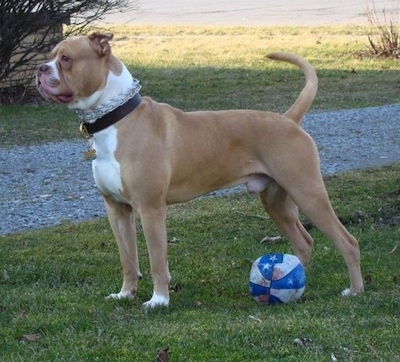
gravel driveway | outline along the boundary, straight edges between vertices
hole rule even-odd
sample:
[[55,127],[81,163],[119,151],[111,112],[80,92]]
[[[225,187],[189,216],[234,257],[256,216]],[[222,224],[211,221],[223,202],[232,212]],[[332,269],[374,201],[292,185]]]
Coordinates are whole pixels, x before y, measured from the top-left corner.
[[[0,195],[0,235],[60,224],[63,220],[78,221],[106,215],[99,192],[94,185],[91,170],[91,163],[83,160],[82,153],[86,147],[85,141],[76,140],[37,146],[0,149],[0,180],[1,184]],[[400,104],[360,109],[307,114],[302,125],[314,138],[320,150],[322,173],[326,175],[370,167],[374,167],[400,161]]]

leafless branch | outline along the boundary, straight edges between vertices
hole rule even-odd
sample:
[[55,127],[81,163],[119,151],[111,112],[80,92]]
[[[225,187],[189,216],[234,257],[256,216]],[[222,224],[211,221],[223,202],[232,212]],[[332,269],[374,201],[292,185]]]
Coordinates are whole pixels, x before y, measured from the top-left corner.
[[[30,70],[32,75],[32,68],[39,54],[45,54],[63,37],[86,32],[91,24],[102,19],[108,14],[123,11],[131,11],[138,7],[139,1],[135,0],[81,0],[77,1],[65,0],[1,0],[0,5],[0,85],[6,83],[15,72],[22,72]],[[17,84],[27,84],[32,80],[20,75],[17,79]],[[64,25],[70,25],[67,27],[61,28]]]

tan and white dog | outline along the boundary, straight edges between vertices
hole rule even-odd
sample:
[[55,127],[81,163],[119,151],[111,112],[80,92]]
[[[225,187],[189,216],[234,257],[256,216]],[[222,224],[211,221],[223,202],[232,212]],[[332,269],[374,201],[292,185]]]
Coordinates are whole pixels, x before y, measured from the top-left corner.
[[266,211],[283,234],[290,240],[293,250],[306,267],[309,262],[314,241],[298,220],[298,208],[332,241],[343,257],[348,269],[351,286],[341,294],[352,295],[363,291],[358,242],[345,228],[335,214],[328,197],[321,174],[317,149],[312,139],[299,125],[311,105],[317,90],[317,77],[314,69],[308,62],[296,55],[285,53],[270,53],[269,58],[289,62],[299,67],[305,73],[306,85],[291,108],[283,115],[263,111],[239,110],[185,112],[167,105],[158,103],[148,97],[139,98],[140,87],[122,63],[112,54],[110,44],[113,34],[94,33],[88,36],[73,37],[60,42],[51,53],[49,62],[38,66],[37,83],[40,92],[47,100],[67,104],[69,108],[77,111],[82,121],[82,132],[91,139],[97,156],[92,165],[95,182],[104,199],[110,223],[118,244],[123,273],[123,282],[121,291],[106,298],[134,298],[140,276],[134,220],[136,212],[140,216],[148,248],[154,289],[151,299],[143,305],[147,308],[168,306],[170,277],[167,259],[166,209],[169,204],[184,202],[214,190],[245,183],[249,192],[258,194]]

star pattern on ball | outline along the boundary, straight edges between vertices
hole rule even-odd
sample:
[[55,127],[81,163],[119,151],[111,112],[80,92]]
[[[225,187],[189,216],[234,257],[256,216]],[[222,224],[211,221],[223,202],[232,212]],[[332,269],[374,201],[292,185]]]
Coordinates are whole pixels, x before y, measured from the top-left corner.
[[276,255],[274,254],[272,254],[269,259],[271,259],[269,260],[275,263],[278,259]]
[[261,264],[262,266],[262,268],[265,272],[265,270],[270,271],[272,267],[272,266],[271,264],[267,262],[268,263],[262,264]]

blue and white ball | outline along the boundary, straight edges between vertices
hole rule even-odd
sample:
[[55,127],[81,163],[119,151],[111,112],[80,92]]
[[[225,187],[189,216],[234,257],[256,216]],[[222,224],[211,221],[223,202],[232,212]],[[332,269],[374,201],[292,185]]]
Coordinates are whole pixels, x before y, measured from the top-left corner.
[[304,269],[299,259],[295,255],[275,253],[265,255],[260,257],[253,262],[250,273],[249,287],[251,296],[255,300],[261,304],[268,305],[292,302],[298,300],[304,292],[306,284],[306,277]]

